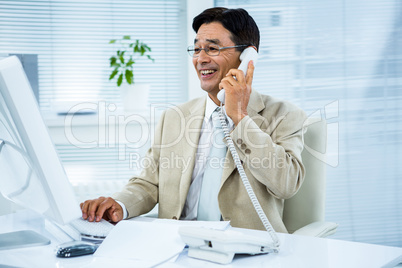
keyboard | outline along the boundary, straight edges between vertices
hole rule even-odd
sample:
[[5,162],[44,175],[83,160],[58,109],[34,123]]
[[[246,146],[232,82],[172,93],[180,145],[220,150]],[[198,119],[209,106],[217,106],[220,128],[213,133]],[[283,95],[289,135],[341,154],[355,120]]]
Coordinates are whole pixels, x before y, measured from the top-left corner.
[[103,219],[102,218],[100,222],[90,222],[81,218],[74,220],[69,224],[81,234],[82,239],[89,240],[103,240],[109,233],[113,228],[114,226],[113,224]]

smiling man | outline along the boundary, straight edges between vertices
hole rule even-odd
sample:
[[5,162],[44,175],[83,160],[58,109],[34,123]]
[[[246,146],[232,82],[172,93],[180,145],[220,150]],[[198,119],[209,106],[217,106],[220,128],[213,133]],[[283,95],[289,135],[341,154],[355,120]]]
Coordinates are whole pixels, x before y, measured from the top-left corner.
[[[210,8],[204,11],[193,19],[193,28],[196,33],[194,44],[187,49],[192,58],[202,89],[206,92],[205,96],[167,110],[163,114],[156,128],[154,142],[146,156],[151,165],[143,169],[140,175],[132,178],[123,190],[112,197],[85,201],[81,206],[84,219],[99,221],[102,217],[115,222],[147,213],[159,202],[159,218],[194,220],[230,220],[232,226],[255,229],[264,229],[238,174],[232,157],[223,143],[221,127],[216,121],[220,103],[217,97],[218,92],[224,88],[226,92],[226,101],[224,106],[231,137],[250,183],[265,213],[276,231],[288,232],[282,218],[284,200],[293,196],[299,190],[304,178],[304,168],[301,161],[302,141],[302,127],[306,117],[304,112],[290,103],[260,94],[252,87],[254,68],[252,60],[248,65],[247,73],[237,69],[240,63],[240,53],[251,45],[258,50],[260,37],[258,28],[252,17],[243,9]],[[184,166],[177,163],[189,163]]]

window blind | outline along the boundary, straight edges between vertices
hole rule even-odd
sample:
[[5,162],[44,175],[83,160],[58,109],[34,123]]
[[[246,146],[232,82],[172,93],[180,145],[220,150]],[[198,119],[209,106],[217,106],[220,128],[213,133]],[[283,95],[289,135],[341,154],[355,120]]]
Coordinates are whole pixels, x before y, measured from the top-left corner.
[[71,181],[78,183],[90,180],[127,180],[140,172],[141,168],[140,163],[134,160],[140,158],[141,150],[128,148],[123,143],[115,146],[102,146],[91,148],[80,148],[78,149],[74,146],[67,144],[57,144],[56,146],[59,156],[63,162],[67,175]]
[[402,2],[397,0],[366,1],[362,0],[334,1],[292,0],[288,1],[238,0],[216,0],[214,5],[235,8],[245,8],[256,21],[261,33],[260,57],[255,71],[253,85],[259,92],[290,101],[304,109],[308,115],[320,115],[327,120],[329,131],[327,153],[333,161],[327,165],[327,190],[326,219],[341,224],[334,238],[402,247],[402,164],[402,19]]
[[[186,71],[183,67],[187,61],[185,27],[184,1],[180,0],[152,0],[148,1],[128,0],[12,0],[8,1],[0,0],[0,54],[36,54],[38,58],[39,92],[39,101],[42,112],[50,113],[57,101],[92,102],[100,101],[120,105],[120,94],[115,81],[107,80],[112,70],[109,66],[109,58],[114,55],[117,47],[108,43],[112,39],[119,39],[125,35],[129,35],[146,43],[153,50],[150,54],[155,61],[139,60],[134,67],[134,82],[151,84],[149,103],[155,106],[182,103],[187,99],[187,91],[183,86],[186,82]],[[139,162],[132,162],[131,156],[139,157],[144,151],[128,148],[125,143],[116,140],[116,144],[109,144],[92,148],[80,148],[71,143],[57,142],[56,148],[70,180],[77,183],[93,180],[128,179],[139,172]],[[96,132],[96,118],[92,125]]]
[[89,101],[106,100],[120,104],[119,91],[115,82],[107,80],[112,70],[109,66],[109,58],[117,51],[117,46],[109,44],[109,40],[118,39],[125,35],[129,35],[146,43],[152,49],[151,56],[155,59],[154,63],[145,59],[140,59],[134,66],[134,83],[151,83],[150,102],[177,103],[183,102],[186,98],[186,94],[183,90],[183,74],[182,70],[185,47],[182,25],[183,15],[181,0],[140,1],[96,0],[75,0],[71,1],[55,0],[6,1],[0,0],[0,53],[33,54],[38,54],[38,64],[40,99],[41,110],[49,110],[56,101]]

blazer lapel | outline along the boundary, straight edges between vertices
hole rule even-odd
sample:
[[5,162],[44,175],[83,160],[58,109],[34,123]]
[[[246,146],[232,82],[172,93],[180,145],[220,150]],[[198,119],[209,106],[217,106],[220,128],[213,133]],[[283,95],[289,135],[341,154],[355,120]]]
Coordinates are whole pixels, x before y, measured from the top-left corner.
[[197,149],[201,130],[204,118],[206,102],[206,97],[204,97],[191,104],[188,109],[183,111],[183,115],[185,119],[185,135],[181,142],[181,146],[184,164],[181,171],[182,173],[180,184],[180,201],[182,205],[184,205],[191,182],[191,179],[195,163]]
[[[264,121],[264,117],[263,117],[258,113],[261,112],[265,107],[265,105],[262,100],[261,95],[257,92],[253,90],[250,96],[249,105],[248,103],[247,111],[250,118],[254,120],[260,128]],[[221,187],[229,177],[236,168],[233,158],[229,150],[228,151],[226,157],[226,162],[227,162],[223,171],[221,183]]]

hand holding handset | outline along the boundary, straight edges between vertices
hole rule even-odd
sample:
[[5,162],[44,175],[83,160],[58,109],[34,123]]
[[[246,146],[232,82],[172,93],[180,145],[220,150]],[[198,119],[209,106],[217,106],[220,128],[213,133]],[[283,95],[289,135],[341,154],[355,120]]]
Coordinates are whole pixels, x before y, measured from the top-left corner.
[[[222,106],[225,102],[225,91],[223,88],[217,96],[221,103],[221,108],[219,112],[219,117],[228,147],[243,183],[252,203],[272,241],[262,240],[264,241],[257,240],[260,234],[254,235],[249,235],[249,230],[238,228],[236,229],[242,234],[238,235],[233,235],[230,230],[225,231],[221,231],[204,228],[180,227],[179,232],[183,240],[189,247],[188,256],[196,258],[204,259],[219,263],[226,264],[232,261],[234,254],[238,253],[257,254],[275,252],[279,252],[279,240],[273,228],[265,214],[252,188],[244,171],[243,166],[232,139],[229,132]],[[245,76],[247,73],[247,68],[251,59],[255,65],[258,57],[258,53],[254,47],[249,47],[244,50],[240,56],[241,63],[239,69],[243,71]],[[209,241],[208,245],[205,241]]]
[[[229,129],[226,123],[226,118],[223,112],[223,108],[222,106],[225,102],[225,92],[223,88],[218,94],[218,98],[221,102],[221,108],[219,113],[219,117],[227,144],[229,150],[233,158],[235,164],[237,168],[238,172],[247,192],[254,207],[264,226],[270,235],[273,241],[272,250],[277,252],[279,249],[279,240],[273,228],[265,214],[252,188],[244,170],[242,162],[236,150],[235,146],[231,137]],[[255,64],[258,58],[258,54],[255,47],[250,46],[243,51],[240,56],[241,63],[238,69],[242,70],[246,76],[247,70],[250,59]]]
[[[243,71],[245,76],[246,76],[249,62],[252,60],[254,65],[255,65],[258,59],[258,53],[256,49],[254,47],[250,46],[243,51],[240,56],[240,60],[241,62],[238,69]],[[225,90],[223,89],[219,91],[217,96],[221,103],[225,104]]]

